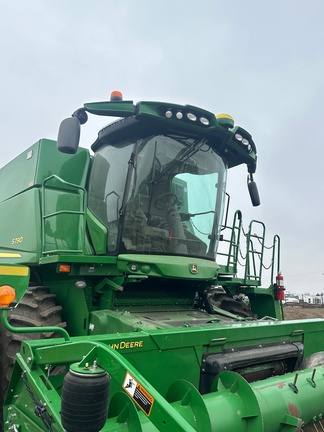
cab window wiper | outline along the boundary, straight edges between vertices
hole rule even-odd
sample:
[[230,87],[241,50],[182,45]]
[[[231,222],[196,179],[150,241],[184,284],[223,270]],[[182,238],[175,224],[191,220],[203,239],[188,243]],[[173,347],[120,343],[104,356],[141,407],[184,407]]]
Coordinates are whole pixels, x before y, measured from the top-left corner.
[[203,145],[205,145],[207,140],[200,140],[197,144],[197,141],[193,142],[188,148],[184,149],[179,153],[179,157],[175,159],[165,166],[160,173],[156,175],[153,179],[151,183],[155,184],[158,182],[168,174],[173,171],[176,167],[182,164],[199,151]]

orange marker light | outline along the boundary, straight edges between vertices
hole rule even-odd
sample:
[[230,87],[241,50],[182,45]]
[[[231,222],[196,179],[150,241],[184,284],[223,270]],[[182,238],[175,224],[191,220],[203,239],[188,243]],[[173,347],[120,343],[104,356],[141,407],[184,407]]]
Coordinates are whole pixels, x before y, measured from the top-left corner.
[[63,264],[59,265],[58,271],[62,273],[69,273],[71,270],[71,266],[66,264]]
[[123,96],[121,92],[119,91],[113,91],[111,92],[110,101],[121,101],[123,100]]
[[0,307],[7,307],[14,301],[16,297],[16,293],[14,289],[14,288],[9,285],[4,285],[0,286]]

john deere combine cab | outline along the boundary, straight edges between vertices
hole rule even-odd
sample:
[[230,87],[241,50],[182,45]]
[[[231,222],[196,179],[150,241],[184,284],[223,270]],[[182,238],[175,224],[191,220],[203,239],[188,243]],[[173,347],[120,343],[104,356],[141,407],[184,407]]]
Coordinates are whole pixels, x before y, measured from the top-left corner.
[[[116,92],[109,102],[87,103],[61,124],[57,143],[43,138],[0,170],[0,305],[2,310],[0,376],[1,380],[2,429],[6,432],[100,432],[151,432],[155,431],[176,432],[283,432],[324,430],[324,320],[283,322],[282,307],[283,289],[280,271],[280,238],[273,237],[271,253],[270,285],[262,289],[261,282],[265,244],[265,226],[254,220],[243,233],[241,212],[237,211],[231,224],[227,223],[226,179],[228,170],[240,164],[247,164],[248,184],[253,206],[260,202],[253,176],[256,169],[256,146],[249,132],[235,125],[231,116],[217,115],[194,106],[165,103],[123,101]],[[93,155],[86,149],[78,147],[81,124],[85,123],[89,114],[121,118],[100,131],[92,147]],[[238,270],[239,252],[245,250],[245,268],[241,275]]]

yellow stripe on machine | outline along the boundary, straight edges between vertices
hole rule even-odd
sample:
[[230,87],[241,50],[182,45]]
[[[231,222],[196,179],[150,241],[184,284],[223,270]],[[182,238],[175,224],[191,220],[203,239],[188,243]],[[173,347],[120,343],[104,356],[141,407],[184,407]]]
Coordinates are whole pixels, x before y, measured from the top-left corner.
[[21,258],[21,254],[19,253],[6,253],[0,252],[0,258]]
[[28,276],[29,272],[29,268],[27,267],[4,266],[0,266],[0,275],[15,276]]

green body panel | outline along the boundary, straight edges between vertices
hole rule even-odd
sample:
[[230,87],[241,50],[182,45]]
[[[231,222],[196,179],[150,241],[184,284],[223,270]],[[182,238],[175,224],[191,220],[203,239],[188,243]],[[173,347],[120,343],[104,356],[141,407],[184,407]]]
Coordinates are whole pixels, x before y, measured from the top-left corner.
[[94,217],[92,213],[88,209],[87,214],[87,224],[92,241],[94,249],[95,255],[102,255],[106,253],[107,243],[107,228]]
[[33,187],[40,187],[45,179],[55,174],[67,182],[79,185],[84,187],[88,171],[89,159],[89,152],[84,149],[80,149],[76,155],[68,155],[58,152],[56,146],[56,142],[48,139],[42,139],[30,147],[6,165],[0,169],[0,181],[1,185],[0,194],[0,202],[4,201],[9,198]]
[[[174,257],[171,259],[167,256],[151,256],[129,255],[119,255],[118,262],[118,266],[121,272],[125,272],[137,275],[147,275],[159,277],[168,277],[186,279],[210,281],[215,279],[219,266],[214,262],[195,258],[191,259],[186,257]],[[131,271],[130,266],[133,263],[138,264],[139,269],[135,271]],[[190,270],[191,264],[195,264],[197,268],[197,273],[193,274]]]
[[[0,211],[5,220],[7,221],[5,225],[0,225],[1,247],[2,252],[9,254],[5,258],[5,262],[37,263],[39,261],[41,248],[41,234],[40,230],[41,222],[40,199],[38,188],[31,188],[0,203]],[[20,208],[25,210],[16,212]],[[14,255],[10,254],[18,254],[18,258]]]
[[119,101],[117,102],[98,102],[88,103],[84,104],[84,106],[88,112],[93,113],[99,115],[107,116],[107,115],[119,117],[126,117],[134,114],[134,106],[132,101]]
[[273,302],[273,288],[271,287],[267,289],[257,288],[247,288],[245,292],[248,296],[253,310],[258,310],[258,315],[261,317],[266,316],[275,317],[283,319],[283,313],[282,306],[281,302]]
[[[7,223],[0,225],[1,251],[7,252],[6,262],[39,263],[40,258],[54,250],[71,250],[85,253],[85,194],[84,189],[89,167],[90,159],[89,152],[81,148],[76,155],[66,155],[58,152],[56,148],[56,142],[48,140],[40,140],[0,170],[0,209],[2,217]],[[21,257],[11,256],[12,253],[18,253]]]

